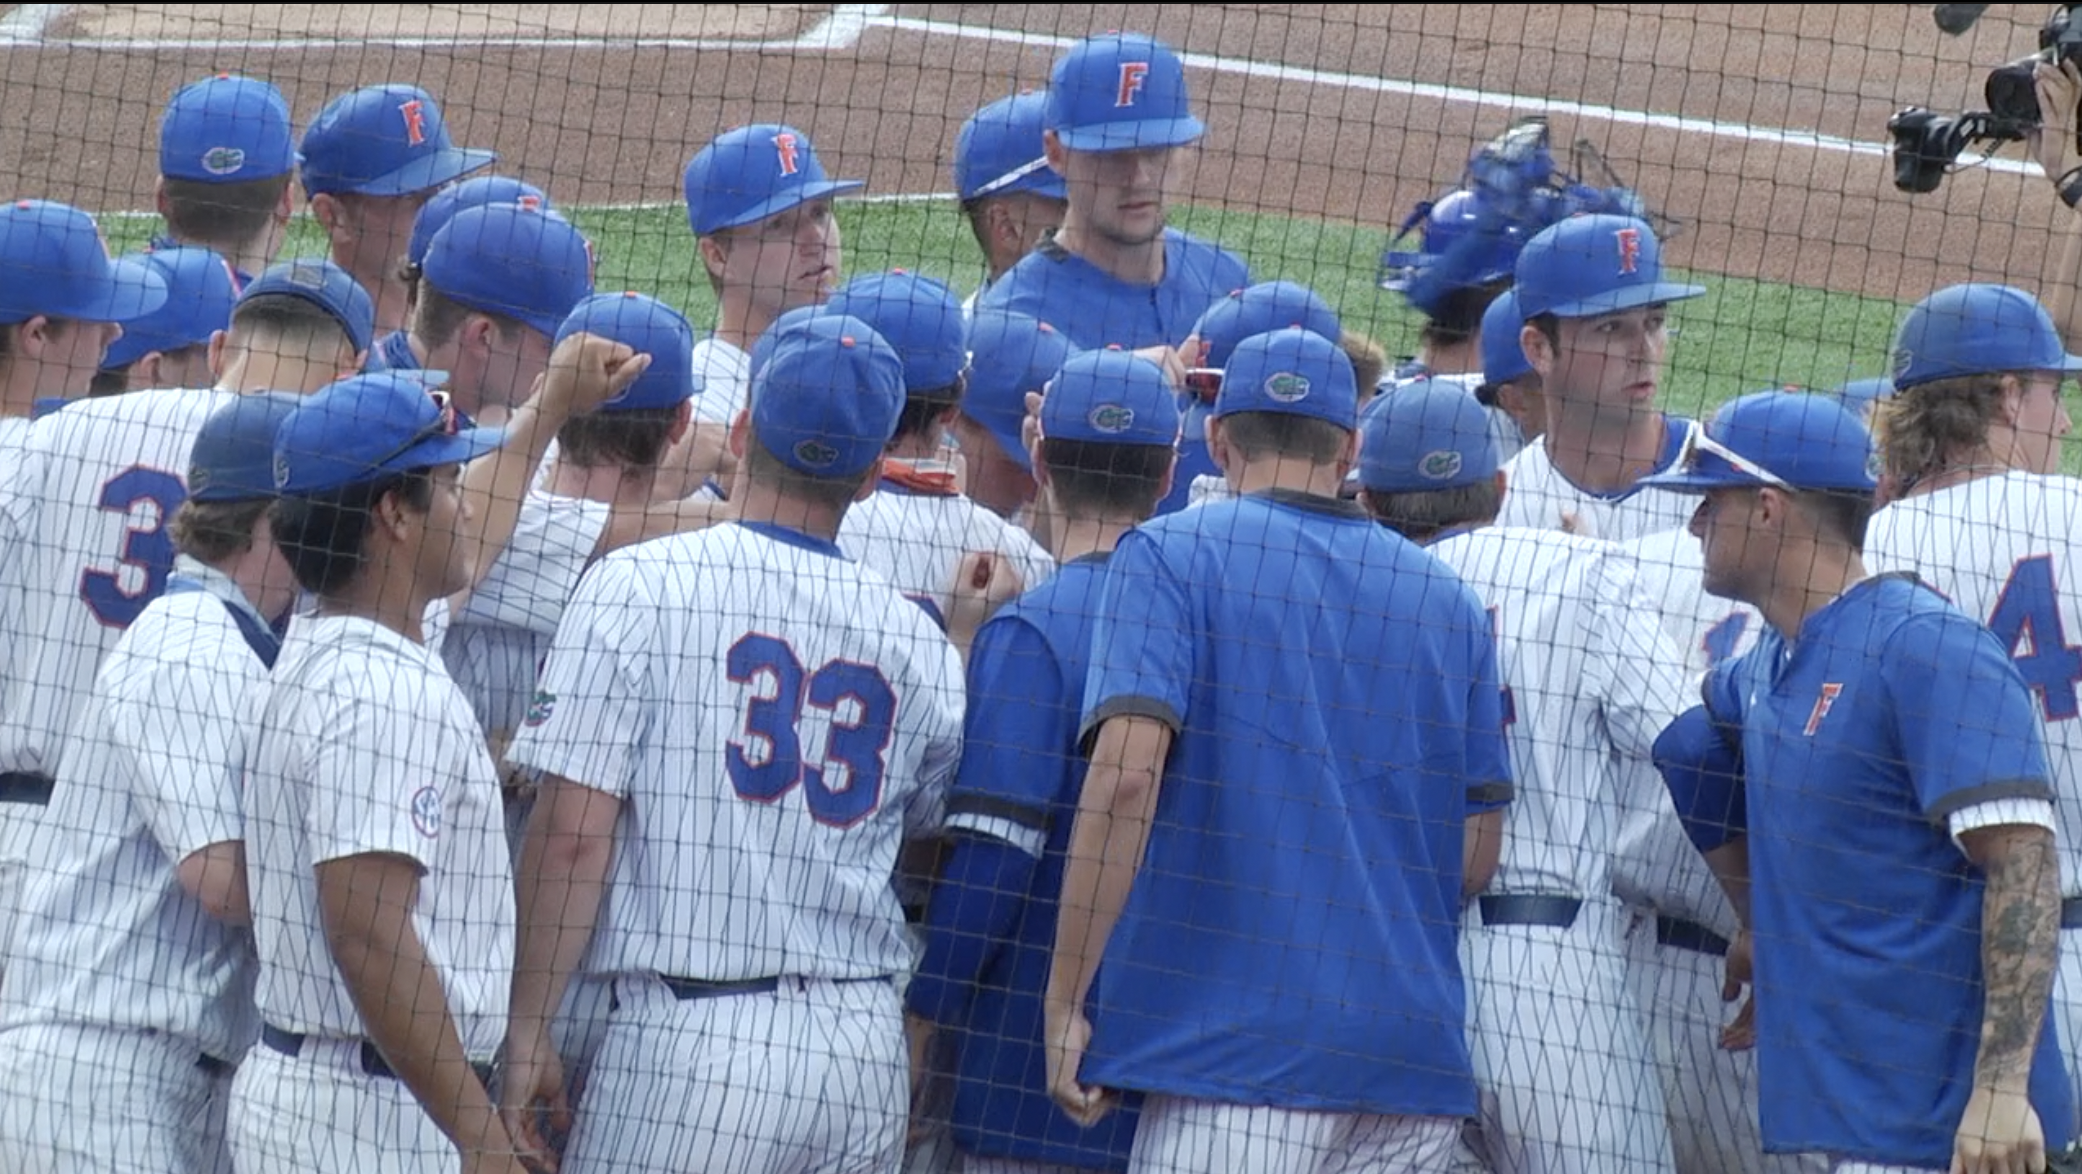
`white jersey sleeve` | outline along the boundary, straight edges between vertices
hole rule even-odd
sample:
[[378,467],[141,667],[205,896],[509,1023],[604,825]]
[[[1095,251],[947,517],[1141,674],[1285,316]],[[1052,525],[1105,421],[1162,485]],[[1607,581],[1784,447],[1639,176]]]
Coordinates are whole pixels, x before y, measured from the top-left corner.
[[748,403],[751,378],[751,359],[748,353],[727,342],[712,337],[696,342],[692,355],[692,369],[704,382],[703,390],[692,399],[693,411],[697,421],[728,426]]
[[632,560],[608,558],[586,574],[570,602],[545,662],[545,673],[527,711],[525,731],[511,751],[532,768],[602,792],[620,800],[629,796],[635,765],[649,737],[649,724],[657,712],[649,694],[651,657],[657,637],[650,622],[658,601],[644,597],[646,588]]
[[468,625],[497,625],[517,628],[547,636],[553,635],[564,607],[590,560],[611,517],[611,505],[586,499],[560,496],[536,487],[522,501],[513,534],[451,622],[456,629]]

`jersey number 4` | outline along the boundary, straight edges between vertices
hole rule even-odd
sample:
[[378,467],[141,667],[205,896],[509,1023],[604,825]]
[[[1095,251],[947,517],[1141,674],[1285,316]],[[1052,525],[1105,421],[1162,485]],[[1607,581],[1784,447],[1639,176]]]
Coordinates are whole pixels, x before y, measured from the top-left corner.
[[[809,673],[787,641],[754,632],[741,638],[729,650],[727,664],[730,681],[751,687],[739,736],[727,744],[727,771],[737,793],[746,800],[772,804],[801,784],[809,813],[818,823],[835,828],[850,827],[878,808],[885,775],[884,756],[892,738],[897,696],[880,671],[872,665],[836,659]],[[806,708],[828,714],[823,750],[815,762],[805,760],[803,719]]]
[[2043,555],[2020,559],[1994,606],[1987,625],[2008,650],[2017,669],[2039,697],[2046,722],[2074,719],[2082,710],[2078,700],[2077,681],[2082,678],[2082,650],[2067,643],[2051,556]]
[[166,526],[188,494],[182,480],[169,472],[133,465],[104,482],[97,503],[101,509],[124,515],[128,522],[115,570],[88,569],[82,573],[78,594],[92,615],[103,625],[125,630],[164,589],[176,556],[176,545]]

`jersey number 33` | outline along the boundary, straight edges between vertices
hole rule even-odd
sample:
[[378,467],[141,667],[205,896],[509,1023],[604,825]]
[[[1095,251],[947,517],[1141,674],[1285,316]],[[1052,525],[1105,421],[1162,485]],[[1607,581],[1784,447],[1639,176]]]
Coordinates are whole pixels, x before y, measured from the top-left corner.
[[[878,809],[885,778],[885,755],[892,740],[897,701],[895,693],[878,667],[836,658],[809,672],[786,640],[753,632],[740,638],[728,651],[727,666],[730,681],[748,687],[738,735],[729,742],[725,756],[729,778],[740,798],[759,803],[776,803],[800,785],[811,817],[821,825],[841,829],[857,824]],[[823,732],[821,753],[806,755],[804,745]],[[806,724],[805,716],[814,713],[818,720]]]

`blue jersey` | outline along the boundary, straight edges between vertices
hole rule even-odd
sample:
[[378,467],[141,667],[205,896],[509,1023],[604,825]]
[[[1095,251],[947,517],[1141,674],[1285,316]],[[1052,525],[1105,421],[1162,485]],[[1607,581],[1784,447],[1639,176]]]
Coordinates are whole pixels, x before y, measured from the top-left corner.
[[396,330],[382,337],[370,351],[364,365],[365,373],[374,373],[389,370],[417,370],[422,366],[410,346],[407,333],[403,330]]
[[[1882,1165],[1945,1169],[1971,1088],[1982,1020],[1981,936],[1984,881],[1949,835],[1950,814],[1990,800],[2053,797],[2029,689],[1996,639],[1976,621],[1906,575],[1867,579],[1808,617],[1794,643],[1769,629],[1751,651],[1709,671],[1703,706],[1666,731],[1656,750],[1677,807],[1702,849],[1746,835],[1750,860],[1761,1128],[1770,1153],[1818,1152]],[[2072,1133],[2070,1086],[2057,1049],[2050,998],[2029,1083],[2050,1149],[2064,1149]]]
[[1084,1080],[1105,1086],[1222,1102],[1324,1111],[1466,1116],[1476,1109],[1458,939],[1466,816],[1508,801],[1511,785],[1494,639],[1482,604],[1446,564],[1339,500],[1275,489],[1149,521],[1119,542],[1096,616],[1081,738],[1117,715],[1148,716],[1174,730],[1143,862],[1096,976]]
[[1177,346],[1183,343],[1208,307],[1228,294],[1250,284],[1249,265],[1232,251],[1174,229],[1165,229],[1165,275],[1156,286],[1125,283],[1059,246],[1051,236],[1017,263],[981,296],[979,308],[1013,311],[1046,321],[1079,348],[1089,350],[1116,344],[1129,350],[1159,345]]
[[1050,967],[1064,867],[1085,769],[1077,738],[1093,616],[1104,580],[1105,554],[1066,563],[1051,579],[1004,607],[980,630],[970,651],[963,759],[948,801],[947,828],[962,833],[929,910],[927,952],[906,996],[912,1010],[951,1029],[958,1040],[951,1128],[959,1148],[970,1154],[1093,1169],[1126,1171],[1141,1098],[1131,1093],[1099,1126],[1083,1129],[1056,1107],[1047,1089],[1042,1004]]

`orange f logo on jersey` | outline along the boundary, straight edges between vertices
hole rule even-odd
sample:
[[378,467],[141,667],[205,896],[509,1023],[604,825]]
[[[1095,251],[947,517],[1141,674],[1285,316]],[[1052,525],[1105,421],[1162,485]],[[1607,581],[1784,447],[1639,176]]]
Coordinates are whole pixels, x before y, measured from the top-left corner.
[[782,176],[791,176],[797,173],[799,165],[798,161],[797,136],[791,133],[781,133],[772,138],[777,153]]
[[399,108],[405,124],[408,145],[418,146],[426,143],[424,103],[416,98],[401,104]]
[[1123,108],[1132,106],[1143,85],[1144,80],[1149,70],[1149,63],[1137,61],[1120,63],[1116,106]]
[[1636,273],[1641,244],[1639,229],[1628,227],[1615,230],[1619,254],[1619,273],[1624,274]]
[[1805,736],[1813,737],[1843,689],[1841,683],[1824,683],[1812,710],[1804,731]]

